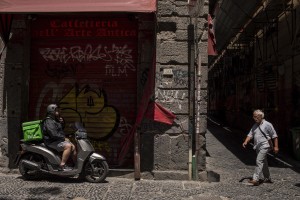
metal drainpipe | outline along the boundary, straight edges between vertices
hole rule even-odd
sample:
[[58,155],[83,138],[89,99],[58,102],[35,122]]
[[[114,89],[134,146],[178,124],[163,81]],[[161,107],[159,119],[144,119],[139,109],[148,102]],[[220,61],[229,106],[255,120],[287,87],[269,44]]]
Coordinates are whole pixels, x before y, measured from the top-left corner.
[[194,42],[195,46],[195,62],[194,66],[195,72],[195,85],[194,83],[195,91],[195,109],[194,107],[195,113],[195,129],[194,136],[195,134],[194,141],[194,146],[195,150],[193,158],[194,158],[193,163],[193,180],[199,180],[198,171],[198,160],[200,152],[200,146],[204,144],[200,144],[200,140],[201,126],[200,121],[201,111],[202,111],[200,107],[201,97],[201,84],[200,86],[201,80],[201,55],[199,51],[199,47],[197,41],[199,37],[197,34],[198,27],[197,25],[197,21],[196,17],[194,21],[195,25],[195,29],[194,34],[195,32],[195,38]]
[[190,20],[190,24],[188,26],[188,55],[189,61],[188,59],[189,65],[188,71],[189,73],[189,83],[188,87],[189,91],[189,104],[188,102],[189,109],[189,124],[188,128],[189,132],[189,180],[190,180],[194,179],[195,175],[193,173],[194,170],[196,165],[195,164],[195,66],[194,68],[195,58],[194,29],[194,25],[193,25]]

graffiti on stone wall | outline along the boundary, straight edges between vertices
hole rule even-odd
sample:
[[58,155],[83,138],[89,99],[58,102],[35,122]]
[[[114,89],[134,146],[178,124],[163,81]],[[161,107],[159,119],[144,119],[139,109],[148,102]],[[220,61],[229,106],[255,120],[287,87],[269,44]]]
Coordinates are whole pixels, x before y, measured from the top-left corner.
[[156,74],[156,80],[160,82],[163,85],[175,87],[182,87],[180,86],[186,87],[188,84],[188,71],[184,70],[176,69],[172,70],[170,70],[170,74],[165,75],[164,73],[162,76],[161,72],[157,73]]
[[174,80],[175,86],[184,86],[188,85],[188,73],[187,71],[179,70],[173,70]]
[[[97,61],[105,61],[106,65],[105,66],[107,76],[120,76],[124,75],[127,76],[127,70],[133,71],[137,71],[134,62],[133,63],[132,49],[128,48],[128,45],[118,46],[114,44],[110,47],[100,44],[94,48],[91,44],[87,44],[85,47],[77,46],[66,47],[50,48],[40,48],[39,51],[45,61],[50,62],[57,62],[66,64],[69,63],[85,63]],[[74,67],[70,67],[62,70],[74,71]],[[59,69],[54,70],[52,65],[50,72],[53,71],[55,72]]]
[[176,107],[180,110],[182,110],[182,104],[184,103],[184,99],[188,97],[187,96],[186,92],[179,90],[164,90],[158,89],[156,92],[156,98],[158,98],[160,102],[167,104],[171,104],[175,106],[172,107]]

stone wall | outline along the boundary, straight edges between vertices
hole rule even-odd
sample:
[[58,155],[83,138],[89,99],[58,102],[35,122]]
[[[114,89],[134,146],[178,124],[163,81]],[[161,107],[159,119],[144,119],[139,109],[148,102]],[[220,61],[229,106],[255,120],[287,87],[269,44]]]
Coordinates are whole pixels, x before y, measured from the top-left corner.
[[28,56],[29,50],[26,50],[26,47],[29,47],[28,42],[26,39],[28,35],[27,26],[23,17],[19,15],[20,16],[15,17],[12,24],[11,36],[4,53],[2,54],[0,71],[1,75],[1,80],[0,101],[1,105],[0,110],[0,121],[1,125],[0,134],[0,168],[15,168],[14,161],[19,150],[19,142],[21,135],[21,129],[20,125],[22,120],[22,114],[27,107],[26,96],[26,89],[28,84],[25,70],[28,64]]
[[[8,165],[8,159],[7,154],[8,156],[8,147],[7,128],[7,110],[4,105],[6,104],[5,92],[4,87],[0,87],[0,104],[2,105],[0,108],[0,167],[7,167]],[[4,85],[5,77],[4,79],[5,71],[5,63],[4,65],[6,54],[6,48],[4,48],[4,44],[2,40],[0,39],[1,58],[0,59],[0,82],[1,86]]]
[[145,122],[142,127],[142,153],[146,152],[149,147],[154,154],[143,159],[143,154],[142,155],[142,166],[147,169],[153,168],[155,179],[187,179],[189,140],[188,124],[189,120],[188,110],[189,100],[189,88],[188,84],[189,76],[188,70],[189,64],[189,52],[188,27],[191,23],[195,28],[195,41],[196,47],[195,52],[196,84],[196,117],[196,142],[197,148],[196,152],[198,163],[198,169],[201,175],[200,179],[206,179],[206,152],[205,143],[207,104],[207,24],[208,2],[205,2],[201,16],[197,18],[190,18],[188,11],[187,0],[171,0],[167,1],[163,0],[158,0],[157,27],[157,35],[156,50],[157,48],[156,73],[155,100],[166,108],[176,114],[177,118],[173,126],[169,126],[157,123]]

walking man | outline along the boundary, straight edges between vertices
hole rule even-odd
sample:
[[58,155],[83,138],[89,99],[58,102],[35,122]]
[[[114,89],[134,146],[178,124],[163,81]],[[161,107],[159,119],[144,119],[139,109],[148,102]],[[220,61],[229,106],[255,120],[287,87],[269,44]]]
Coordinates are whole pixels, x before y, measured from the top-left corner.
[[255,172],[254,170],[253,179],[248,182],[254,186],[258,186],[261,182],[268,183],[272,183],[268,166],[267,157],[267,153],[272,150],[277,154],[279,150],[278,145],[278,137],[276,132],[272,124],[264,119],[264,115],[263,111],[259,110],[255,110],[253,113],[253,118],[255,122],[245,140],[242,145],[243,145],[244,149],[251,139],[254,139],[254,148],[257,154]]

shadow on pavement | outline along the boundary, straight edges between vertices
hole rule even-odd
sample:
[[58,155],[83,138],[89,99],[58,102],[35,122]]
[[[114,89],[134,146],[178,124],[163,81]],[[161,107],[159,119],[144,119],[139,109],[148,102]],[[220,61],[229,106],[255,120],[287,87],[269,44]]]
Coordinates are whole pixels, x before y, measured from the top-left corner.
[[[26,180],[21,176],[18,177],[18,179],[22,179],[22,180],[30,182],[34,182],[45,181],[55,183],[80,183],[89,182],[84,179],[82,179],[75,177],[63,177],[54,175],[46,174],[42,174],[39,178],[32,180]],[[101,183],[108,183],[108,181],[105,181]],[[98,182],[97,184],[99,184]]]
[[248,181],[252,179],[252,176],[247,176],[249,177],[243,177],[243,178],[239,180],[239,182],[243,182],[244,180],[248,180]]
[[28,193],[32,195],[37,195],[44,194],[42,195],[48,194],[52,195],[51,196],[59,194],[63,192],[62,189],[63,188],[57,187],[43,187],[36,186],[33,188],[28,188]]
[[[253,149],[253,145],[249,145],[245,150],[242,145],[247,133],[242,133],[241,131],[230,128],[225,126],[220,123],[216,122],[214,119],[208,118],[207,123],[207,128],[215,138],[219,141],[232,153],[242,162],[246,165],[255,165],[256,153]],[[269,153],[268,156],[268,162],[270,167],[289,168],[298,173],[300,173],[300,168],[296,161],[292,162],[294,160],[285,155],[282,153],[277,154]]]
[[220,124],[216,123],[213,121],[208,119],[207,122],[207,128],[210,133],[221,143],[233,154],[242,162],[246,165],[255,165],[255,152],[251,148],[250,144],[245,150],[242,146],[242,145],[244,138],[241,134],[238,134],[225,127],[225,130],[224,127]]
[[24,179],[22,176],[18,177],[18,178],[28,182],[37,182],[44,181],[51,182],[68,183],[83,183],[84,181],[84,180],[76,178],[68,177],[63,177],[52,175],[41,175],[40,177],[35,179],[29,180]]

